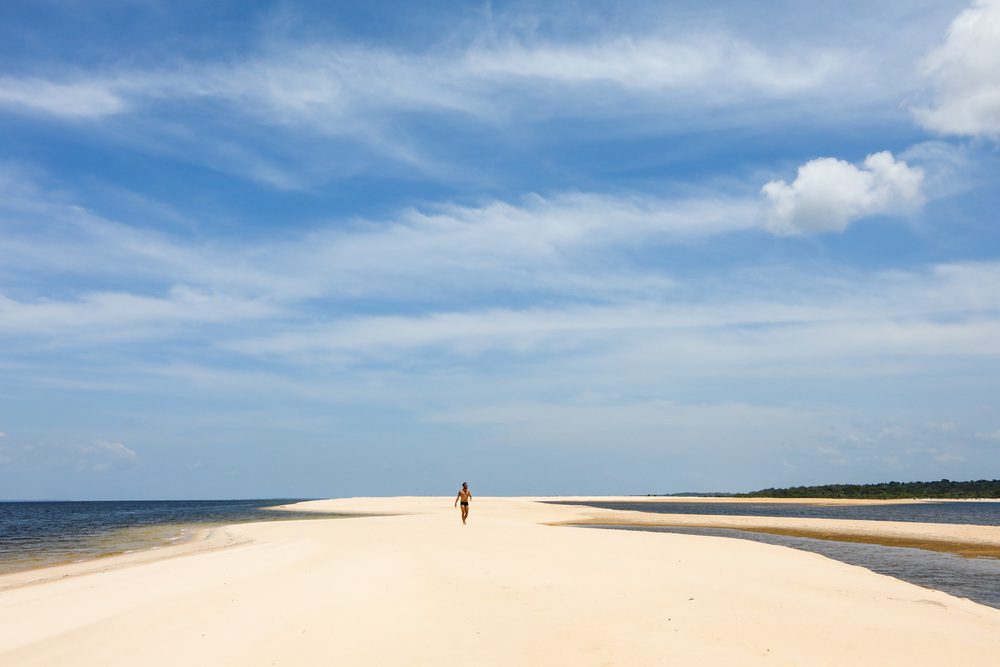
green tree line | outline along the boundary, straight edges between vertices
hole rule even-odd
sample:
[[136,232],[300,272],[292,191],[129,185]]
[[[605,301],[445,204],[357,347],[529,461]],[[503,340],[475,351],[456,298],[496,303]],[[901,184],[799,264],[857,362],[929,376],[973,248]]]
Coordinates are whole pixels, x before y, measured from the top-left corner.
[[1000,480],[954,481],[943,479],[938,481],[920,482],[889,482],[870,484],[836,484],[813,486],[801,486],[785,488],[770,488],[743,494],[734,494],[735,497],[764,498],[848,498],[871,499],[926,498],[1000,498]]

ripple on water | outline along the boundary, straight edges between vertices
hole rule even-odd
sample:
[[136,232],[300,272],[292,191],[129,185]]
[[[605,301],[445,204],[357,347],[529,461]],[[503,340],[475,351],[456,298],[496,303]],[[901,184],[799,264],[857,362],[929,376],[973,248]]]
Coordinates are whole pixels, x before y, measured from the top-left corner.
[[256,521],[330,518],[337,515],[267,510],[266,508],[295,501],[287,499],[269,500],[181,501],[96,501],[74,502],[0,502],[0,574],[133,552],[177,543],[192,536],[193,529]]

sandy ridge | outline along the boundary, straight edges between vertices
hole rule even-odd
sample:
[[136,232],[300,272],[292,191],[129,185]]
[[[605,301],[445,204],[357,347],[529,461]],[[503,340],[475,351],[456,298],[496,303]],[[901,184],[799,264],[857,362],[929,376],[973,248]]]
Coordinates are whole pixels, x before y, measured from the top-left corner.
[[1000,526],[834,519],[830,518],[803,518],[678,514],[641,512],[625,510],[608,510],[589,507],[580,511],[581,515],[560,523],[586,525],[679,526],[723,528],[837,540],[857,541],[898,546],[907,546],[981,557],[1000,557]]
[[743,541],[682,535],[601,531],[543,525],[587,517],[588,509],[507,498],[474,498],[470,526],[462,526],[449,498],[386,498],[319,501],[295,508],[390,515],[361,518],[258,523],[227,527],[237,546],[39,583],[0,592],[0,665],[316,665],[436,665],[460,660],[472,665],[852,664],[931,665],[962,658],[965,664],[994,664],[1000,645],[1000,611],[804,552]]

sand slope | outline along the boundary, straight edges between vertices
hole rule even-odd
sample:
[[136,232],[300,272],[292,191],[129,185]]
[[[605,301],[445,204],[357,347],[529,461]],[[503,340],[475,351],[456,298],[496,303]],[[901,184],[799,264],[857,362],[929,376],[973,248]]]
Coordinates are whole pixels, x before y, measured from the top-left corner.
[[234,546],[14,587],[0,592],[0,665],[15,665],[436,665],[460,661],[470,665],[658,665],[671,664],[932,665],[962,659],[964,664],[995,664],[1000,647],[1000,611],[810,554],[751,542],[703,537],[546,526],[542,523],[571,520],[587,514],[578,508],[544,505],[520,499],[474,499],[470,525],[462,527],[450,498],[321,500],[310,507],[347,512],[410,512],[400,516],[252,524],[227,528],[226,540]]

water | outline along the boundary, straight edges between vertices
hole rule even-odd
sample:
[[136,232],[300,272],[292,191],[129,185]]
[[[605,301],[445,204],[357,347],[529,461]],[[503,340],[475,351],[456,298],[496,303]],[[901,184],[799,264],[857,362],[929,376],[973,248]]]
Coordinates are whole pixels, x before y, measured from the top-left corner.
[[0,573],[4,573],[122,553],[159,546],[183,539],[192,529],[245,522],[322,518],[331,516],[313,513],[278,511],[263,509],[298,501],[294,499],[271,499],[265,500],[171,501],[5,502],[0,502]]
[[[1000,609],[1000,559],[970,558],[920,549],[777,535],[721,528],[676,527],[601,526],[607,528],[704,535],[744,539],[806,550],[922,586],[939,590]],[[633,510],[657,513],[850,519],[984,525],[1000,525],[1000,502],[989,501],[842,506],[825,506],[800,504],[671,502],[651,503],[637,500],[633,502],[564,502],[559,504],[577,504],[610,509]]]
[[784,503],[745,503],[653,502],[638,500],[634,501],[584,502],[559,501],[555,504],[583,505],[608,509],[674,514],[687,514],[841,519],[984,525],[1000,526],[1000,501],[939,502],[867,505],[816,505]]

